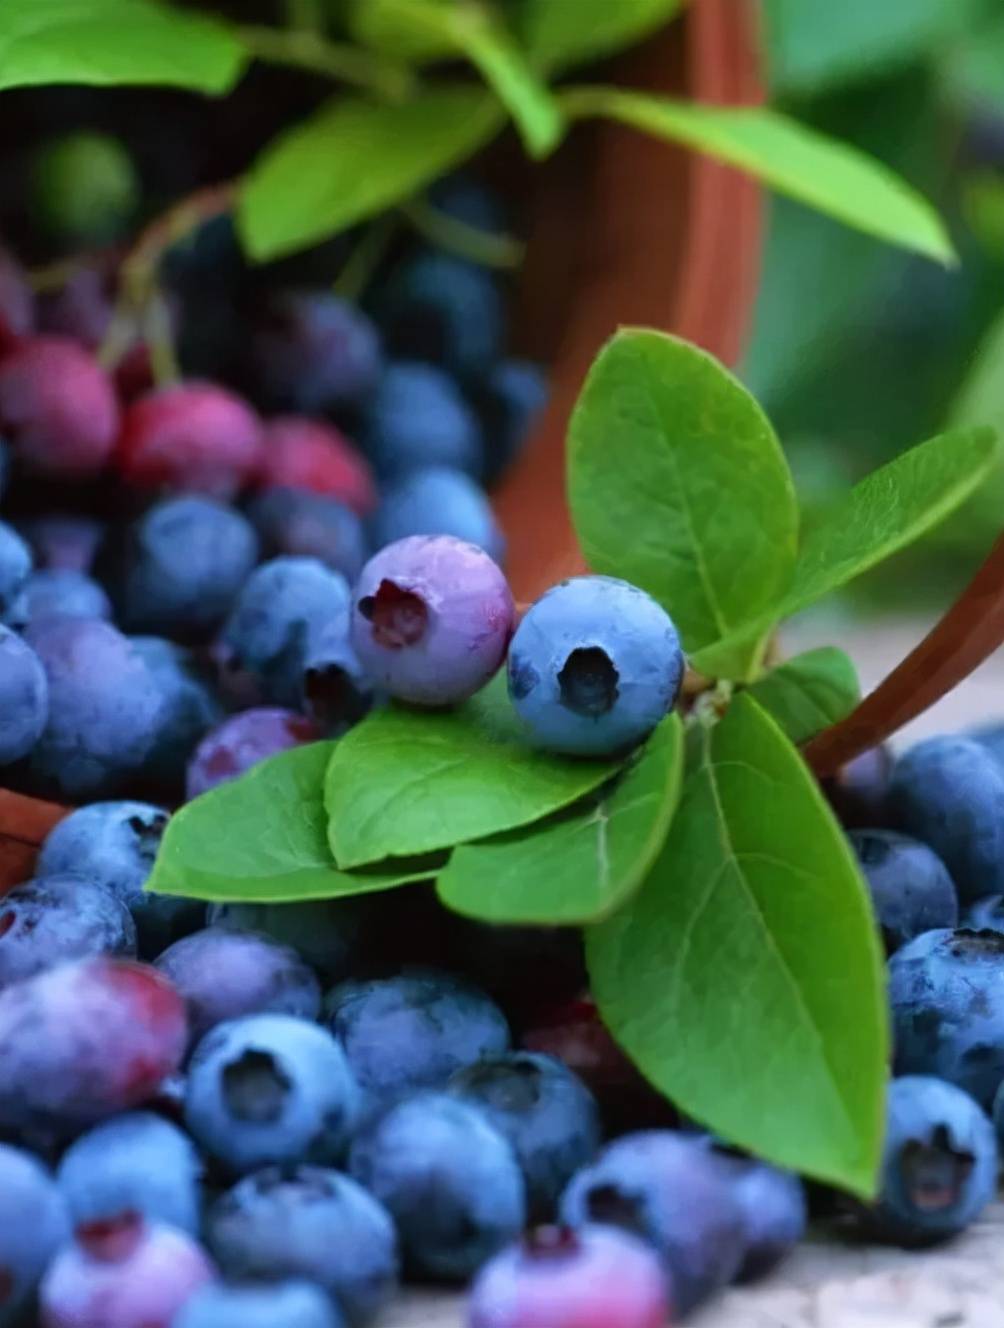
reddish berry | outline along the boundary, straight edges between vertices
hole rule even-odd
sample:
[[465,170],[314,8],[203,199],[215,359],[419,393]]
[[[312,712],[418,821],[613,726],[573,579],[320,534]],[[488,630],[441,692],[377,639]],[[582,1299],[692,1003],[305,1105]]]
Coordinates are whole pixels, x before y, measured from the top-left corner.
[[21,339],[30,334],[34,324],[34,302],[31,288],[21,267],[8,252],[0,247],[0,353],[8,350]]
[[285,416],[269,422],[264,433],[264,458],[260,477],[264,488],[283,487],[301,489],[337,498],[361,515],[367,515],[376,504],[376,489],[371,469],[365,459],[339,431],[331,425],[301,417]]
[[322,730],[310,719],[291,710],[264,707],[246,710],[229,718],[208,734],[198,746],[188,767],[187,784],[187,798],[194,798],[222,783],[238,778],[262,760],[294,747],[319,740],[324,736]]

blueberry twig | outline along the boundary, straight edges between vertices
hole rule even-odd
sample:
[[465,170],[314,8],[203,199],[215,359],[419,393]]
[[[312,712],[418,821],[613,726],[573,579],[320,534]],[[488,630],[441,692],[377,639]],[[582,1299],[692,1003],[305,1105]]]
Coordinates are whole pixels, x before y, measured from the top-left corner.
[[392,101],[404,100],[413,88],[414,78],[408,69],[353,45],[329,41],[313,30],[297,28],[282,30],[265,26],[247,25],[238,29],[239,38],[249,54],[262,62],[290,67],[355,86]]
[[404,218],[422,238],[437,246],[479,265],[500,269],[516,269],[522,264],[526,247],[516,238],[507,234],[493,234],[448,215],[435,207],[426,198],[415,198],[402,205],[399,210]]

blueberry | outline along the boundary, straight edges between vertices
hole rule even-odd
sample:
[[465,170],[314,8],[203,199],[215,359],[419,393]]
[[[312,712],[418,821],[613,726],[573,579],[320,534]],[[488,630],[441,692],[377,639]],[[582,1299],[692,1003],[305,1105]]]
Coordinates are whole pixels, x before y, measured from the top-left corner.
[[237,1285],[210,1284],[194,1295],[172,1322],[171,1328],[344,1328],[344,1321],[330,1299],[317,1287],[305,1281],[287,1281],[272,1285],[253,1284]]
[[303,678],[303,703],[308,713],[327,731],[343,729],[352,725],[366,714],[374,700],[373,687],[358,658],[351,642],[351,608],[347,604],[345,609],[333,618],[314,640],[304,659]]
[[206,1218],[207,1242],[227,1277],[275,1282],[299,1277],[325,1288],[353,1328],[361,1328],[376,1316],[393,1293],[397,1280],[397,1247],[393,1223],[384,1208],[355,1182],[335,1171],[302,1165],[292,1169],[269,1168],[245,1178],[213,1205]]
[[669,1131],[651,1131],[626,1135],[609,1145],[592,1165],[581,1170],[564,1193],[561,1206],[562,1220],[576,1228],[595,1221],[621,1227],[648,1240],[660,1254],[670,1278],[677,1312],[684,1314],[734,1278],[743,1262],[745,1225],[741,1208],[716,1157],[698,1141]]
[[1004,935],[996,932],[940,929],[919,935],[892,956],[889,966],[889,992],[892,1009],[896,1071],[900,1074],[935,1075],[966,1090],[988,1110],[998,1085],[1004,1078]]
[[875,911],[888,951],[892,952],[920,933],[938,928],[955,928],[958,923],[958,901],[952,880],[944,864],[932,850],[919,841],[894,832],[876,829],[852,831],[849,837],[869,886]]
[[1004,933],[1004,895],[990,895],[973,902],[964,913],[961,924],[963,928],[976,931],[986,930]]
[[429,465],[449,466],[479,477],[484,470],[484,443],[479,422],[454,381],[441,369],[417,362],[399,361],[389,366],[383,375],[369,408],[366,433],[368,453],[379,475],[387,478]]
[[143,764],[141,779],[173,801],[179,801],[184,789],[187,767],[197,745],[210,730],[223,722],[225,711],[216,691],[210,671],[191,650],[159,636],[132,637],[133,649],[147,666],[158,688],[161,701],[161,718],[149,752]]
[[187,899],[144,891],[168,820],[167,812],[157,806],[135,801],[98,802],[75,810],[52,830],[41,848],[37,869],[40,875],[78,873],[96,881],[117,896],[129,909],[136,924],[139,949],[143,956],[156,955],[174,940],[201,925],[203,906]]
[[138,1214],[130,1213],[110,1222],[95,1222],[78,1229],[76,1242],[64,1248],[54,1259],[42,1281],[39,1295],[43,1328],[169,1328],[177,1313],[195,1292],[214,1279],[214,1269],[202,1249],[186,1234],[163,1225],[146,1223]]
[[62,616],[103,619],[110,619],[112,615],[111,604],[103,588],[92,578],[84,573],[68,570],[42,570],[32,573],[25,586],[24,593],[27,605],[26,616],[30,623],[45,617]]
[[546,376],[540,367],[528,361],[504,360],[491,368],[479,388],[477,400],[485,431],[489,473],[495,477],[516,460],[547,403],[549,392]]
[[48,682],[42,665],[34,651],[13,631],[0,624],[0,765],[9,764],[28,755],[44,731],[48,716]]
[[259,534],[269,557],[284,555],[314,558],[351,581],[357,576],[366,558],[366,542],[361,520],[351,508],[338,499],[327,495],[286,487],[270,489],[254,500],[249,509],[249,515]]
[[419,1089],[444,1087],[456,1070],[509,1051],[509,1030],[503,1014],[482,991],[458,977],[433,970],[414,969],[392,978],[344,982],[330,993],[324,1007],[331,1029],[345,1050],[350,1066],[364,1093],[366,1111],[370,1114]]
[[306,656],[326,626],[344,610],[349,598],[349,587],[344,577],[312,557],[278,557],[258,568],[246,582],[220,634],[215,650],[226,685],[235,697],[251,704],[268,703],[295,708],[301,700]]
[[515,605],[503,573],[483,550],[447,536],[415,536],[387,546],[367,563],[353,592],[352,644],[361,663],[379,688],[404,701],[429,706],[451,705],[467,699],[493,676],[501,664],[512,629]]
[[0,247],[0,352],[7,352],[33,330],[35,318],[34,299],[31,285],[27,275],[11,254],[4,248]]
[[315,1021],[320,1011],[320,989],[316,976],[296,951],[257,933],[210,927],[177,941],[160,955],[155,964],[186,1001],[191,1039],[194,1044],[216,1025],[247,1014],[278,1013]]
[[510,223],[506,200],[495,191],[477,180],[463,173],[455,173],[438,180],[429,191],[429,201],[436,210],[471,228],[493,234],[505,232]]
[[264,933],[279,944],[291,947],[329,983],[341,981],[350,974],[356,956],[363,944],[372,916],[372,903],[366,896],[285,904],[236,903],[212,905],[207,916],[211,926]]
[[552,588],[527,611],[517,629],[509,651],[508,674],[510,696],[533,741],[545,749],[572,755],[608,755],[640,742],[676,703],[686,667],[678,635],[670,618],[649,595],[626,582],[607,577],[585,576],[567,580]]
[[449,535],[481,548],[498,562],[504,555],[505,541],[496,522],[486,495],[479,485],[464,472],[445,466],[429,466],[416,469],[401,476],[385,489],[381,504],[372,521],[374,543],[378,548],[409,536],[426,535]]
[[405,1270],[415,1277],[464,1281],[518,1234],[526,1221],[525,1189],[521,1171],[512,1147],[477,1108],[441,1093],[420,1093],[394,1106],[354,1143],[350,1158],[350,1173],[389,1210],[397,1228]]
[[152,675],[125,637],[107,622],[90,619],[50,618],[30,625],[25,636],[40,660],[48,678],[49,710],[47,723],[31,755],[31,773],[45,792],[75,800],[113,796],[141,766],[152,745],[160,719],[161,703]]
[[483,372],[501,354],[504,332],[504,307],[498,279],[488,270],[445,252],[425,251],[408,259],[392,274],[376,303],[376,314],[391,354],[407,359],[432,361],[465,378]]
[[103,886],[81,876],[56,875],[37,878],[17,887],[0,900],[0,988],[33,976],[61,962],[101,954],[132,956],[136,951],[136,929],[128,909],[114,894]]
[[998,1159],[993,1127],[982,1109],[966,1092],[938,1078],[919,1075],[894,1079],[889,1088],[886,1131],[879,1196],[874,1206],[863,1213],[860,1223],[869,1238],[910,1246],[931,1244],[957,1234],[973,1222],[996,1194]]
[[193,1142],[174,1125],[151,1111],[138,1111],[114,1117],[78,1138],[62,1157],[56,1177],[75,1224],[112,1221],[130,1212],[195,1235],[199,1232],[202,1164]]
[[995,722],[973,730],[967,736],[976,741],[991,754],[1000,767],[1004,767],[1004,723]]
[[16,1328],[29,1305],[42,1274],[56,1252],[70,1237],[71,1225],[65,1202],[54,1182],[34,1156],[0,1142],[0,1328]]
[[105,536],[105,528],[101,522],[91,517],[57,513],[19,521],[19,529],[30,547],[37,568],[41,570],[68,571],[90,573],[99,546]]
[[128,631],[161,634],[185,639],[202,637],[221,623],[258,560],[259,546],[256,533],[246,517],[224,504],[196,495],[187,495],[158,502],[103,550],[98,565],[112,592],[120,624]]
[[7,523],[0,521],[0,621],[19,620],[14,624],[19,626],[26,612],[23,597],[32,568],[32,557],[29,547],[17,532]]
[[274,295],[252,340],[252,358],[256,381],[272,406],[316,414],[364,400],[374,388],[380,372],[382,356],[380,338],[371,320],[355,306],[325,291],[287,292]]
[[525,1239],[496,1255],[481,1271],[472,1287],[468,1316],[469,1328],[661,1328],[670,1320],[671,1290],[657,1256],[644,1242],[625,1232],[594,1224],[579,1229],[544,1227],[530,1233]]
[[807,1222],[807,1203],[804,1187],[798,1176],[765,1163],[730,1148],[711,1136],[698,1136],[719,1161],[728,1178],[732,1193],[741,1211],[744,1222],[744,1255],[736,1280],[742,1282],[754,1281],[768,1274],[791,1252],[804,1236]]
[[208,733],[196,749],[189,763],[186,778],[186,795],[190,800],[223,783],[238,778],[263,760],[298,746],[319,740],[324,735],[314,721],[291,710],[263,707],[249,709],[230,717]]
[[376,501],[375,482],[368,462],[349,440],[331,424],[295,416],[285,416],[269,421],[265,430],[265,455],[259,478],[263,489],[287,487],[335,498],[361,516],[371,511]]
[[963,737],[934,737],[919,743],[897,761],[890,788],[890,806],[898,828],[928,844],[946,864],[964,904],[990,893],[1004,893],[1004,772],[984,745]]
[[575,1074],[555,1058],[528,1052],[518,1052],[480,1062],[459,1071],[449,1080],[448,1091],[477,1107],[513,1147],[526,1180],[528,1205],[532,1218],[552,1215],[559,1197],[575,1172],[591,1160],[600,1147],[601,1129],[598,1109],[592,1094]]
[[242,1174],[272,1163],[335,1162],[343,1155],[358,1115],[359,1091],[343,1052],[331,1035],[317,1025],[285,1014],[255,1014],[217,1025],[197,1046],[189,1067],[186,1100],[186,1125],[199,1143],[233,1173]]

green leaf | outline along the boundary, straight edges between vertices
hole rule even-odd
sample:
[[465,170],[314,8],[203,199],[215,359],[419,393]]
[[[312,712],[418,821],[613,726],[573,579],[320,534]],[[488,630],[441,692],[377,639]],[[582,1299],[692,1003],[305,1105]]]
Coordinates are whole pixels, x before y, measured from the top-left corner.
[[[791,477],[772,427],[753,398],[715,359],[690,344],[657,332],[628,330],[616,335],[596,359],[572,418],[569,446],[569,496],[575,527],[587,561],[595,571],[623,577],[650,592],[671,613],[688,651],[695,651],[733,633],[771,608],[785,592],[794,562],[798,514]],[[751,648],[739,652],[735,675],[741,677],[750,659]]]
[[1004,312],[987,329],[974,357],[970,370],[960,389],[951,409],[951,422],[954,427],[989,425],[1000,431],[1004,431]]
[[680,9],[682,0],[573,0],[515,0],[515,21],[524,45],[535,63],[544,68],[562,69],[581,63],[593,61],[636,43],[669,22]]
[[780,729],[747,694],[736,699],[724,720],[702,738],[702,752],[688,779],[667,843],[641,891],[622,911],[587,932],[587,954],[594,995],[610,1031],[650,1081],[689,1115],[756,1155],[868,1196],[874,1192],[882,1141],[888,1046],[884,967],[868,895],[844,836],[812,776]]
[[496,924],[531,925],[579,925],[604,917],[623,903],[641,883],[663,843],[679,797],[683,763],[683,728],[674,714],[661,723],[636,761],[595,797],[550,820],[494,839],[457,847],[438,879],[438,894],[443,904],[462,914]]
[[291,750],[260,763],[238,780],[223,784],[182,807],[169,821],[147,889],[158,893],[218,901],[288,902],[379,891],[435,875],[435,865],[423,864],[380,872],[349,874],[336,870],[327,841],[327,819],[322,796],[324,777],[335,743],[318,743]]
[[376,711],[351,730],[336,746],[328,769],[325,796],[330,821],[329,840],[338,865],[347,869],[393,857],[432,852],[534,822],[577,800],[608,779],[617,770],[617,762],[558,758],[528,748],[501,675],[470,701],[450,712],[416,711],[393,705]]
[[825,728],[840,721],[854,709],[860,697],[860,686],[854,664],[842,650],[834,647],[821,647],[796,656],[773,669],[749,688],[749,693],[775,720],[794,743],[801,744]]
[[857,149],[803,125],[774,110],[757,108],[724,108],[671,100],[609,88],[572,89],[561,99],[570,116],[609,116],[658,137],[677,142],[744,170],[781,191],[867,233],[946,263],[955,262],[955,254],[943,222],[930,204],[888,167]]
[[0,88],[53,84],[120,85],[164,85],[219,95],[228,91],[241,76],[246,59],[242,46],[225,25],[208,17],[141,0],[4,0],[0,5]]
[[342,98],[274,140],[254,164],[243,188],[238,211],[238,225],[249,255],[259,261],[271,259],[317,242],[407,198],[487,143],[502,125],[505,115],[490,92],[466,84],[429,87],[407,103],[380,105],[357,98]]

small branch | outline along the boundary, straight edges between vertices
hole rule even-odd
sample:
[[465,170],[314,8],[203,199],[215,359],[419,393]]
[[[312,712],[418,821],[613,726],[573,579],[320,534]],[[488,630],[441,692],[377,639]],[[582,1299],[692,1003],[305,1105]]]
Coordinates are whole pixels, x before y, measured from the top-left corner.
[[487,232],[449,215],[436,208],[425,199],[417,198],[401,206],[400,212],[420,236],[432,244],[476,264],[497,269],[514,269],[522,265],[526,247],[512,235]]
[[355,303],[361,300],[389,249],[397,230],[397,218],[392,214],[386,214],[368,226],[350,254],[332,286],[334,293],[344,300]]
[[318,0],[284,0],[284,8],[286,24],[289,29],[300,32],[306,32],[318,36],[322,35],[324,28],[323,16]]
[[265,62],[304,70],[339,82],[348,83],[394,101],[404,100],[413,88],[413,77],[405,67],[378,57],[350,44],[330,42],[312,31],[276,29],[264,26],[249,25],[238,28],[238,35],[245,48],[254,58]]

